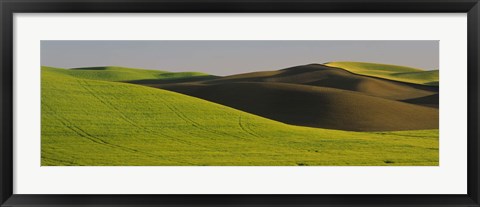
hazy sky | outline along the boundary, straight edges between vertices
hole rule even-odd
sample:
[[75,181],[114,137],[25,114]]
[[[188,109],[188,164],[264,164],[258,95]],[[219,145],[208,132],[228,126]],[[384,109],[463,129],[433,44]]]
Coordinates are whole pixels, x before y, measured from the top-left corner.
[[119,66],[139,68],[165,70],[174,72],[183,71],[200,71],[215,75],[225,75],[256,71],[282,69],[288,67],[313,63],[322,63],[336,61],[357,61],[387,63],[422,68],[428,70],[439,69],[439,41],[294,41],[198,41],[57,41],[43,40],[41,44],[41,65],[66,68],[97,66]]

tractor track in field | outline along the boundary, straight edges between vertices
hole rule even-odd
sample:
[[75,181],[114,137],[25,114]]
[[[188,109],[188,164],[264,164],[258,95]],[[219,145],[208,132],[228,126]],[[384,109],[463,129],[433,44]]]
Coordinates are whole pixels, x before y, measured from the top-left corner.
[[[165,101],[163,101],[163,104],[170,110],[175,113],[175,115],[183,120],[188,123],[192,123],[193,126],[205,131],[221,135],[233,137],[243,140],[249,140],[239,136],[235,135],[226,133],[219,132],[215,130],[211,130],[203,127],[197,122],[194,121],[187,116],[174,106],[171,105]],[[239,126],[241,130],[250,135],[257,138],[263,138],[263,137],[257,134],[241,121],[241,117],[239,117]],[[288,148],[299,149],[297,150],[301,150],[303,149],[297,147],[287,146]],[[228,153],[233,154],[225,150],[216,150],[219,151],[228,152]],[[269,143],[265,143],[273,146],[277,146],[276,145]],[[242,154],[242,156],[246,156],[244,155]]]
[[120,145],[111,143],[104,140],[88,133],[84,130],[73,124],[68,120],[63,117],[58,115],[54,110],[46,104],[42,102],[43,107],[44,106],[53,114],[54,118],[61,122],[63,126],[67,127],[69,129],[79,136],[91,141],[92,142],[105,146],[122,150],[128,152],[141,154],[145,156],[157,159],[159,158],[161,159],[179,163],[190,164],[194,164],[188,162],[169,159],[166,158],[161,156],[145,152],[143,152],[133,148],[127,147]]
[[191,125],[201,130],[209,132],[215,134],[233,137],[244,140],[249,140],[242,137],[235,135],[219,131],[202,127],[202,125],[195,121],[190,118],[183,113],[177,108],[173,105],[170,104],[165,101],[163,101],[163,104],[170,110],[175,113],[176,116],[188,123],[189,123],[193,124]]
[[[177,108],[163,99],[158,99],[162,101],[163,105],[164,105],[178,117],[187,123],[191,123],[192,126],[197,128],[201,130],[216,134],[221,135],[233,137],[243,140],[250,140],[242,137],[232,134],[221,132],[203,127],[197,122],[193,120],[183,113]],[[239,125],[240,129],[246,133],[254,137],[259,138],[265,138],[260,135],[254,132],[248,125],[249,124],[245,124],[241,121],[241,117],[240,116]],[[206,149],[210,150],[226,152],[230,154],[236,154],[225,150],[218,149],[218,148],[214,149],[207,147],[203,147]],[[286,146],[284,147],[296,149],[302,150],[300,148],[290,146]],[[272,143],[265,142],[265,144],[276,146],[275,144],[270,144]],[[246,156],[247,155],[241,154],[242,156]],[[196,134],[189,133],[189,134],[194,135]],[[199,145],[197,146],[201,146],[203,145]]]
[[[200,129],[201,130],[216,134],[231,136],[233,136],[232,135],[225,133],[217,133],[213,130],[210,130],[201,126],[199,123],[191,119],[175,107],[172,105],[171,105],[162,99],[159,100],[162,100],[163,105],[165,106],[171,111],[178,117],[187,123],[189,123],[196,128]],[[229,150],[225,150],[218,148],[212,148],[198,144],[196,145],[212,151],[218,151],[227,153],[235,155],[239,155],[245,157],[246,157],[246,155],[242,153],[234,153],[227,151]],[[193,134],[189,133],[192,135],[195,135]]]
[[[170,110],[175,113],[175,115],[183,120],[188,123],[192,123],[192,125],[202,130],[213,133],[221,135],[229,136],[237,138],[243,140],[249,140],[239,136],[226,133],[222,133],[217,131],[208,129],[203,127],[197,122],[191,119],[175,107],[171,105],[165,101],[163,101],[163,104]],[[241,130],[250,135],[254,137],[260,138],[264,138],[263,137],[257,134],[246,125],[243,124],[241,120],[241,115],[239,118],[239,126]],[[225,152],[231,154],[238,154],[236,153],[232,153],[226,150],[222,150],[218,149],[215,151],[220,151]],[[302,150],[301,148],[289,146],[285,146],[288,148]],[[264,143],[274,146],[277,146],[274,144],[268,143]],[[241,156],[246,157],[246,155],[244,154],[240,154]]]
[[[219,148],[212,148],[204,145],[191,142],[180,139],[174,137],[160,132],[156,130],[149,129],[141,126],[137,124],[132,120],[127,117],[123,112],[108,101],[98,96],[93,89],[86,87],[90,85],[84,80],[77,80],[84,89],[103,104],[109,108],[113,109],[115,111],[120,114],[122,118],[133,126],[155,135],[160,134],[170,139],[190,146],[194,146],[202,148],[207,150],[214,151],[218,151],[231,154],[238,155],[245,157],[246,155],[237,153],[233,153],[223,149]],[[238,136],[209,129],[203,127],[197,122],[191,119],[174,106],[161,99],[164,105],[178,117],[187,123],[189,123],[193,126],[201,130],[216,134],[235,137],[239,139],[246,140],[245,138]]]
[[104,99],[103,99],[97,95],[96,94],[94,90],[90,88],[85,86],[85,85],[90,86],[85,80],[78,80],[83,88],[103,104],[109,108],[113,109],[115,111],[119,114],[120,114],[123,120],[129,123],[133,126],[140,129],[155,135],[161,134],[163,136],[175,141],[185,144],[189,146],[195,146],[210,150],[212,150],[212,149],[202,145],[190,142],[176,138],[166,134],[162,133],[161,132],[144,127],[137,124],[132,120],[125,115],[121,110],[116,107],[111,103]]
[[[64,160],[52,158],[44,157],[42,155],[41,159],[51,160],[51,161],[63,163],[65,164],[66,163],[71,166],[83,166],[85,165],[78,164],[75,162]],[[48,166],[47,164],[46,166]]]
[[137,124],[132,120],[125,115],[121,110],[116,107],[111,103],[95,94],[94,90],[85,86],[86,85],[90,86],[89,85],[86,81],[82,80],[83,84],[80,81],[80,85],[88,92],[94,97],[107,107],[113,110],[119,114],[120,114],[123,120],[135,127],[142,130],[155,135],[159,135],[159,134],[172,140],[185,144],[189,146],[194,146],[201,147],[207,149],[211,149],[209,148],[204,146],[176,138],[161,132],[144,127]]
[[211,129],[206,128],[201,126],[202,125],[197,122],[196,122],[187,116],[183,113],[179,109],[172,105],[167,104],[169,103],[164,102],[164,104],[180,118],[185,121],[185,122],[190,123],[195,127],[201,130],[206,131],[211,133],[225,136],[229,136],[244,140],[248,140],[242,137],[227,133]]
[[141,127],[137,125],[134,121],[130,119],[124,114],[115,106],[107,101],[101,98],[90,88],[85,86],[86,85],[91,86],[84,80],[76,80],[78,81],[80,86],[83,88],[89,93],[103,104],[109,108],[113,109],[114,111],[118,112],[122,119],[133,126],[138,127],[136,128],[141,128]]
[[239,120],[238,123],[241,129],[248,134],[249,134],[255,137],[262,138],[262,137],[257,134],[251,129],[247,126],[249,125],[245,125],[245,127],[242,122],[242,116],[239,116]]

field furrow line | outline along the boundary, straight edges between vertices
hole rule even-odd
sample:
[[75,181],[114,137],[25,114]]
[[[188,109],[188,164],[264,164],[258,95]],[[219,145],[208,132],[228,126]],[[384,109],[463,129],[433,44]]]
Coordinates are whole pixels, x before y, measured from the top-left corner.
[[144,127],[137,124],[132,120],[125,115],[121,110],[116,107],[111,103],[105,99],[103,99],[97,95],[96,95],[94,90],[85,86],[86,84],[87,86],[89,85],[86,81],[82,80],[85,85],[81,83],[80,84],[83,88],[89,92],[89,93],[103,104],[112,109],[121,115],[122,119],[126,121],[135,127],[145,131],[146,132],[156,135],[162,135],[162,136],[170,139],[171,140],[179,142],[190,146],[194,146],[201,147],[205,149],[212,150],[211,148],[198,144],[184,140],[180,139],[174,137],[161,132]]
[[44,103],[41,104],[46,107],[52,114],[54,118],[58,120],[62,125],[69,129],[73,132],[79,136],[87,139],[95,143],[100,144],[107,144],[106,142],[100,139],[96,139],[92,137],[90,137],[81,132],[84,130],[78,130],[78,128],[76,127],[67,120],[60,116],[46,104]]
[[72,161],[68,161],[64,160],[51,158],[42,156],[41,158],[44,159],[53,161],[62,163],[66,163],[67,165],[74,166],[82,166],[84,165],[78,164]]
[[[85,80],[76,80],[80,83],[79,85],[92,95],[94,97],[102,103],[109,108],[110,108],[115,111],[120,115],[122,119],[133,126],[138,127],[139,127],[134,121],[130,119],[120,110],[117,107],[110,103],[108,101],[101,98],[90,88],[85,86],[86,85],[90,86],[89,85]],[[82,83],[83,81],[83,85]]]
[[244,140],[248,140],[244,138],[236,135],[227,133],[212,129],[209,129],[205,127],[201,127],[203,126],[197,122],[196,122],[187,116],[183,113],[179,109],[172,105],[167,104],[169,103],[164,102],[165,105],[171,110],[180,118],[188,123],[193,123],[191,124],[200,129],[211,133],[220,135],[229,136]]
[[[243,138],[226,133],[221,133],[213,131],[203,127],[198,123],[189,118],[184,114],[177,108],[175,106],[171,105],[162,99],[161,98],[163,106],[164,105],[178,117],[187,123],[190,123],[195,127],[201,130],[216,134],[237,137],[241,139],[245,139]],[[233,153],[227,150],[225,150],[218,148],[214,148],[208,147],[201,145],[198,144],[198,146],[201,146],[208,150],[224,152],[229,154],[238,155],[243,156],[241,157],[246,157],[246,155],[241,153]]]
[[[108,107],[117,112],[121,115],[124,120],[129,122],[134,126],[147,132],[156,135],[161,134],[161,135],[170,139],[190,146],[194,146],[202,148],[207,150],[223,152],[231,154],[239,155],[243,157],[247,155],[239,153],[233,153],[223,149],[219,148],[214,148],[210,147],[200,144],[180,139],[157,131],[158,130],[153,130],[137,125],[134,121],[130,119],[119,109],[111,104],[108,100],[104,99],[97,95],[93,89],[88,87],[90,85],[84,80],[77,80],[84,89],[95,98]],[[188,123],[190,123],[195,127],[201,130],[216,134],[227,136],[235,137],[239,139],[246,140],[245,138],[235,135],[217,131],[208,129],[203,127],[197,122],[191,119],[174,106],[162,100],[163,104],[177,116],[181,119]]]
[[239,122],[238,120],[239,125],[242,130],[243,131],[255,137],[262,138],[262,137],[257,134],[252,131],[254,130],[249,129],[248,126],[244,126],[242,122],[242,116],[239,116]]
[[72,131],[76,134],[93,142],[99,144],[113,148],[120,149],[131,153],[135,153],[142,154],[145,156],[157,159],[159,158],[170,161],[187,164],[192,164],[185,161],[180,161],[171,159],[167,159],[164,157],[150,153],[146,152],[143,152],[133,148],[126,147],[121,145],[115,144],[108,142],[88,133],[84,130],[76,126],[66,119],[56,114],[56,112],[50,108],[47,104],[43,103],[41,104],[46,107],[53,115],[57,120],[61,122],[64,126]]

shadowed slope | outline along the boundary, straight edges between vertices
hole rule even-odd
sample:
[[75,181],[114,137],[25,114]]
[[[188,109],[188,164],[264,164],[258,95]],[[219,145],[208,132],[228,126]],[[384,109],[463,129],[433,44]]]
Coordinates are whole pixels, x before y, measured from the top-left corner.
[[181,84],[149,85],[201,98],[265,117],[286,123],[296,125],[324,128],[358,131],[380,131],[426,129],[438,129],[438,109],[426,107],[364,95],[360,93],[324,87],[310,86],[296,84],[278,83],[238,82],[236,83],[201,84]]
[[202,81],[216,79],[218,78],[218,76],[208,75],[205,75],[201,76],[189,76],[176,78],[164,79],[145,79],[141,80],[123,81],[128,83],[143,84],[159,84],[178,83],[184,83]]
[[439,94],[436,94],[432,95],[418,98],[403,100],[405,102],[414,104],[427,106],[437,108],[439,107]]

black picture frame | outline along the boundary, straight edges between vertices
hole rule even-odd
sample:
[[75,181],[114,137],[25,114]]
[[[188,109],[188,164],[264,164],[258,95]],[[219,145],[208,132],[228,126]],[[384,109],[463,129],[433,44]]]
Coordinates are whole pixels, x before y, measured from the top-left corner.
[[[0,81],[1,116],[0,169],[0,200],[1,206],[252,206],[396,206],[480,206],[479,195],[479,129],[478,125],[479,109],[479,69],[479,21],[480,6],[478,0],[338,0],[226,0],[90,0],[83,1],[53,0],[0,0],[1,20],[1,41],[0,60],[1,66]],[[13,18],[14,13],[80,13],[110,13],[117,12],[142,13],[149,12],[184,13],[188,12],[255,13],[259,12],[272,13],[305,13],[309,12],[352,13],[468,13],[468,184],[467,194],[463,195],[343,195],[248,195],[143,195],[29,195],[13,194],[13,110],[15,106],[13,102]]]

